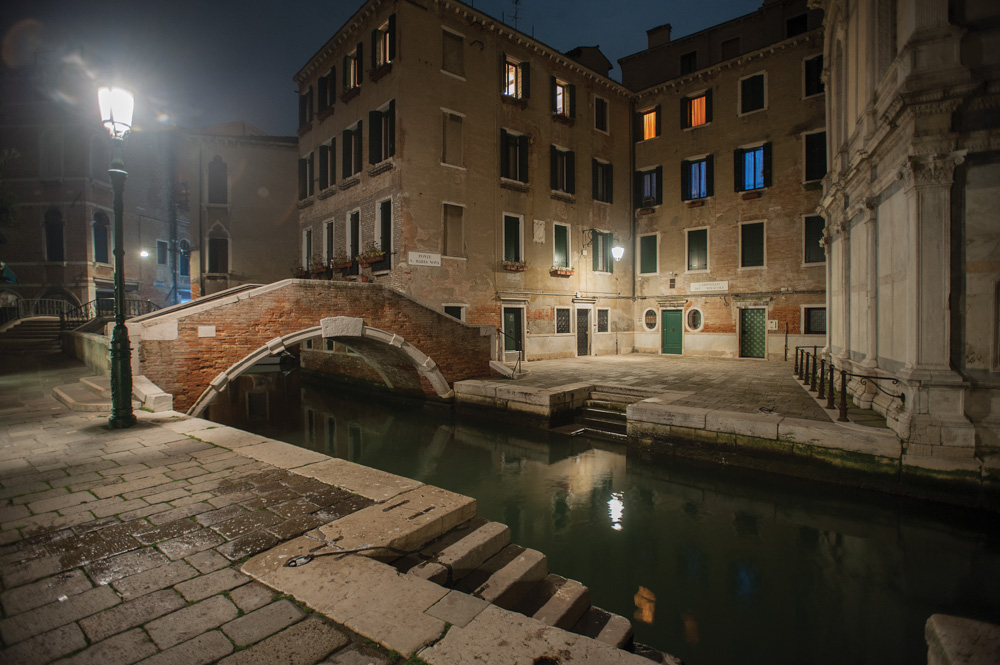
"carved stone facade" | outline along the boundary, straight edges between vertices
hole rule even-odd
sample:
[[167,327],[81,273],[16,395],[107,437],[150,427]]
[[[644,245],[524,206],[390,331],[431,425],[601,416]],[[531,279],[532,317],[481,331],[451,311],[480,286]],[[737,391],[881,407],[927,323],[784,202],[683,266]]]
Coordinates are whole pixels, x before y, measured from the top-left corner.
[[1000,231],[995,204],[1000,192],[1000,81],[1000,35],[997,4],[984,0],[950,3],[943,0],[875,0],[853,3],[838,0],[813,0],[811,5],[824,10],[828,134],[832,168],[824,181],[823,214],[829,221],[828,306],[832,322],[827,349],[834,363],[855,373],[896,379],[904,400],[888,396],[858,379],[849,385],[858,403],[884,413],[890,426],[906,443],[906,456],[982,457],[1000,452]]

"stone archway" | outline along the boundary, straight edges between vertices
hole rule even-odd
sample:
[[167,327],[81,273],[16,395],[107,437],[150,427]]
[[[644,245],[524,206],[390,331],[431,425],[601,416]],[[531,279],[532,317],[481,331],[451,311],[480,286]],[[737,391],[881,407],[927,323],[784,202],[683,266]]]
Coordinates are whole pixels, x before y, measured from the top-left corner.
[[222,392],[231,381],[268,356],[278,355],[290,347],[312,338],[321,337],[325,339],[340,340],[363,339],[382,344],[395,349],[426,379],[441,399],[453,399],[454,392],[436,364],[432,359],[398,335],[366,325],[361,318],[349,317],[329,317],[321,320],[320,325],[308,328],[276,338],[255,350],[215,378],[188,411],[188,415],[199,417],[218,393]]

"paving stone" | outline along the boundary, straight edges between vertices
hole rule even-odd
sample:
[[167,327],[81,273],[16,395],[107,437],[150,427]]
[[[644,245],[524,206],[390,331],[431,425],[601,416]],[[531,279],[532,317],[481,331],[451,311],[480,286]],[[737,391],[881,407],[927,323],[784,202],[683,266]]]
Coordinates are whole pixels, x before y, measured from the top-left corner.
[[490,605],[487,601],[452,589],[436,603],[426,610],[427,614],[459,627],[464,627]]
[[[68,490],[64,487],[61,487],[14,496],[11,501],[12,505],[22,505],[59,497],[69,494]],[[46,483],[43,487],[49,487]]]
[[144,660],[140,661],[141,665],[207,665],[232,652],[234,646],[220,631],[211,631],[186,642],[178,645]]
[[369,649],[357,644],[355,644],[338,651],[320,663],[320,665],[391,665],[390,659],[371,649]]
[[213,529],[229,540],[233,539],[253,531],[274,525],[282,521],[281,517],[268,511],[258,511],[243,515],[212,525]]
[[122,596],[122,600],[130,600],[139,596],[171,586],[196,576],[198,572],[184,561],[175,561],[165,565],[117,580],[111,584]]
[[311,665],[347,643],[349,639],[343,632],[315,616],[311,616],[279,633],[220,661],[220,665],[270,665],[277,663],[292,665]]
[[41,633],[94,614],[122,602],[117,594],[108,587],[100,586],[71,597],[62,602],[58,601],[0,620],[0,632],[6,644],[12,644],[29,638]]
[[172,469],[165,472],[165,475],[176,480],[189,479],[198,476],[204,475],[210,472],[203,468],[195,467],[186,468],[177,470]]
[[69,571],[29,584],[5,591],[0,596],[5,615],[9,617],[58,600],[60,596],[73,596],[89,589],[93,586],[81,570],[77,569]]
[[156,653],[158,649],[152,642],[143,630],[136,628],[125,633],[119,634],[101,642],[94,644],[83,651],[67,659],[58,661],[57,665],[129,665]]
[[123,520],[130,520],[138,518],[147,517],[154,514],[172,509],[172,506],[166,503],[150,505],[146,504],[141,498],[134,501],[143,501],[143,505],[119,514],[118,517]]
[[148,634],[160,649],[167,649],[230,621],[238,615],[238,609],[226,597],[219,595],[191,605],[150,622],[144,626]]
[[353,463],[346,460],[326,458],[313,464],[295,469],[297,473],[350,491],[376,501],[385,501],[401,493],[422,486],[420,482]]
[[277,505],[272,506],[270,510],[285,518],[290,518],[299,515],[308,514],[317,511],[320,507],[302,496],[297,498]]
[[231,505],[200,514],[196,517],[196,521],[205,526],[210,526],[233,518],[247,513],[247,510],[241,506]]
[[231,568],[227,568],[177,584],[174,588],[190,602],[201,600],[208,597],[237,587],[250,581],[249,577]]
[[38,663],[46,663],[83,648],[87,645],[85,637],[78,626],[74,622],[22,642],[0,652],[0,661],[6,665],[32,665]]
[[5,588],[16,587],[59,572],[61,568],[57,557],[47,556],[20,562],[5,567],[2,573],[2,583]]
[[195,516],[205,512],[212,511],[214,508],[209,504],[201,502],[198,502],[178,507],[150,516],[149,521],[153,524],[159,525],[168,522]]
[[[201,492],[195,494],[187,493],[187,496],[170,501],[171,504],[177,507],[180,507],[195,503],[206,502],[215,495],[210,492]],[[214,506],[209,505],[208,511],[214,509]]]
[[0,523],[8,522],[29,516],[32,512],[24,505],[10,505],[0,507]]
[[84,503],[97,500],[94,495],[89,492],[76,492],[32,502],[27,504],[28,509],[34,514],[58,510]]
[[49,484],[53,487],[57,487],[61,486],[70,487],[72,492],[72,487],[94,481],[100,481],[104,479],[101,475],[92,471],[90,472],[79,473],[72,475],[67,475],[66,477],[49,480]]
[[158,543],[157,547],[170,559],[174,560],[189,556],[201,551],[210,549],[224,542],[224,538],[215,532],[206,528],[186,534],[177,538]]
[[127,482],[121,482],[95,488],[92,491],[95,496],[102,499],[117,495],[121,496],[125,499],[135,498],[135,496],[126,496],[136,491],[168,483],[172,480],[161,474],[157,474],[150,476]]
[[280,540],[287,540],[298,536],[312,529],[331,521],[316,513],[309,514],[303,514],[293,517],[267,529],[267,531],[273,534]]
[[142,544],[151,544],[166,540],[172,539],[185,534],[200,529],[201,525],[190,519],[181,519],[163,524],[156,528],[137,533],[135,536]]
[[165,565],[170,562],[162,553],[150,547],[145,547],[137,550],[92,563],[85,567],[85,571],[96,584],[105,584],[161,566]]
[[164,503],[171,502],[191,495],[190,494],[185,487],[175,487],[175,488],[165,491],[160,492],[155,494],[147,495],[142,499],[149,503]]
[[[49,483],[42,481],[18,485],[10,485],[6,484],[0,491],[0,499],[15,498],[25,495],[38,493],[50,489]],[[20,504],[27,503],[27,501],[21,501]]]
[[140,509],[148,505],[145,501],[138,499],[130,501],[126,501],[118,497],[112,497],[108,499],[100,500],[90,504],[86,504],[86,509],[90,510],[95,516],[100,518],[112,515],[119,515],[134,510]]
[[235,561],[258,553],[272,547],[278,543],[278,538],[272,534],[265,531],[256,531],[217,547],[217,551],[228,559]]
[[184,607],[188,603],[173,589],[164,589],[134,599],[80,620],[79,624],[91,642],[98,642],[118,633],[143,624]]
[[185,560],[203,574],[217,570],[230,565],[230,561],[213,550],[208,550],[185,557]]
[[136,539],[129,535],[121,534],[105,538],[97,533],[91,533],[95,538],[89,541],[80,543],[70,551],[60,556],[60,565],[64,568],[71,568],[107,558],[137,549],[141,546]]
[[234,620],[222,626],[222,630],[234,643],[238,647],[245,646],[261,640],[281,630],[303,618],[305,614],[292,603],[287,600],[281,600],[258,609]]
[[323,489],[304,492],[304,497],[313,503],[321,507],[326,507],[359,496],[346,490],[324,484]]
[[[149,497],[152,497],[176,490],[188,488],[188,481],[175,481],[157,485],[133,490],[122,494],[123,498],[128,500],[136,498],[143,498],[149,501]],[[166,480],[170,480],[166,476],[162,476]],[[162,502],[162,499],[157,500]]]
[[251,582],[247,584],[236,588],[229,592],[230,599],[245,613],[251,612],[272,602],[275,596],[275,591],[257,582]]

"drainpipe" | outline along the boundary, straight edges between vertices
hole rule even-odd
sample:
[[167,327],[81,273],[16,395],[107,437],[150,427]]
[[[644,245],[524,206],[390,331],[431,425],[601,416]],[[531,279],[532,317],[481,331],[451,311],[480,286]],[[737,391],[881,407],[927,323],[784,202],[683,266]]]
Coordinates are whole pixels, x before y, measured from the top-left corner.
[[172,286],[170,294],[173,304],[179,303],[178,288],[179,246],[177,217],[176,182],[177,177],[176,168],[176,156],[175,152],[177,129],[169,131],[168,160],[168,173],[167,194],[169,203],[168,210],[168,220],[170,231],[170,246]]
[[199,251],[199,273],[200,297],[205,297],[205,280],[206,252],[205,239],[203,227],[204,220],[203,215],[204,208],[202,202],[203,166],[203,140],[199,138],[198,152],[199,162],[198,197],[198,219],[199,237],[198,241]]
[[[631,320],[633,331],[632,351],[634,352],[636,347],[635,343],[636,325],[637,277],[639,267],[637,253],[637,229],[635,199],[635,187],[634,183],[635,173],[635,138],[633,134],[635,122],[635,103],[634,98],[630,96],[628,121],[629,159],[630,168],[628,173],[629,211],[631,231],[631,240],[633,245],[632,256],[633,265],[632,276],[632,298],[633,308]],[[659,248],[657,248],[657,257],[659,261]]]

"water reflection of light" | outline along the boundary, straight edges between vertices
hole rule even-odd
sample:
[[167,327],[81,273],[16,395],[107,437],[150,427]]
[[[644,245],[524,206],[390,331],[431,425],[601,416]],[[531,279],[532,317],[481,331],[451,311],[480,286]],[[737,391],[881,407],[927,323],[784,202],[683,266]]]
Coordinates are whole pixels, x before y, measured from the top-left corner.
[[623,516],[624,504],[622,500],[623,494],[622,492],[613,492],[611,498],[608,502],[609,511],[613,529],[619,531],[622,529],[621,522]]

